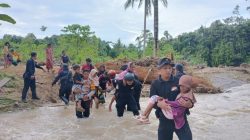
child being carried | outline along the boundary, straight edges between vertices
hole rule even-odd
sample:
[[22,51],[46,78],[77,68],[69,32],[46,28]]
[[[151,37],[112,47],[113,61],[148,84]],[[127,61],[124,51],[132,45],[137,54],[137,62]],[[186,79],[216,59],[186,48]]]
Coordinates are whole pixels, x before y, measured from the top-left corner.
[[73,71],[74,69],[75,73],[73,77],[74,84],[72,88],[72,90],[75,96],[76,106],[76,110],[82,112],[84,112],[84,108],[81,105],[82,100],[85,101],[90,100],[94,94],[94,92],[91,92],[90,89],[90,82],[88,80],[84,80],[82,74],[80,72],[80,67],[79,65],[75,65],[74,67],[73,65]]
[[149,124],[149,115],[153,108],[155,104],[159,101],[164,100],[166,104],[169,104],[169,108],[167,109],[161,109],[163,113],[166,118],[174,120],[176,129],[179,129],[183,127],[185,123],[185,113],[187,108],[184,107],[180,105],[179,100],[182,99],[192,101],[190,102],[195,103],[196,101],[195,97],[191,89],[192,81],[192,77],[187,75],[185,75],[181,77],[179,83],[180,89],[180,93],[177,97],[175,101],[168,101],[167,99],[163,99],[163,98],[156,95],[152,96],[149,100],[149,103],[146,108],[144,112],[139,119],[139,123],[142,124]]

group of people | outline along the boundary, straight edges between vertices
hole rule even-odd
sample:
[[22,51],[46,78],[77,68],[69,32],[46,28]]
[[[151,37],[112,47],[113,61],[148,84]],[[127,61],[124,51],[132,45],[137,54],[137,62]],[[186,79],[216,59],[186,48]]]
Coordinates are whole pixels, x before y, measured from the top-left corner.
[[[52,83],[52,87],[60,80],[59,98],[68,106],[70,100],[69,98],[71,94],[74,95],[76,116],[78,118],[88,118],[90,115],[90,110],[94,103],[97,110],[100,103],[105,103],[105,97],[108,92],[115,91],[109,104],[109,111],[112,111],[112,106],[115,101],[116,104],[117,117],[122,117],[125,110],[131,111],[137,120],[139,124],[146,124],[150,123],[149,119],[149,115],[153,108],[156,110],[154,115],[159,119],[158,138],[160,140],[173,140],[173,133],[175,132],[180,140],[192,140],[192,134],[187,119],[187,115],[190,114],[189,109],[193,107],[196,100],[192,90],[194,84],[191,76],[186,75],[183,71],[183,65],[179,64],[174,64],[169,58],[161,58],[158,63],[159,77],[151,83],[149,102],[145,110],[140,115],[140,97],[142,86],[134,70],[135,65],[131,62],[121,67],[121,72],[119,73],[113,70],[106,71],[105,65],[101,65],[98,69],[93,66],[90,58],[86,58],[86,62],[83,66],[77,65],[72,65],[73,72],[70,71],[69,64],[70,60],[63,50],[61,58],[62,65],[60,70]],[[27,61],[26,70],[23,76],[24,80],[24,87],[22,95],[22,101],[27,103],[26,98],[27,92],[30,86],[32,93],[32,99],[39,100],[36,94],[35,85],[35,68],[44,69],[36,63],[37,54],[34,52],[31,53],[31,59]],[[49,65],[46,64],[47,70]],[[49,49],[47,54],[50,54]]]
[[10,66],[11,65],[17,66],[21,61],[20,55],[16,52],[14,48],[12,48],[9,42],[6,42],[4,45],[3,49],[4,63],[4,68],[6,68]]
[[112,70],[106,71],[105,66],[106,65],[102,65],[97,69],[93,66],[90,58],[86,58],[86,63],[81,67],[78,65],[73,65],[72,67],[74,74],[71,73],[67,64],[62,65],[63,68],[53,82],[52,86],[56,84],[56,82],[60,80],[60,85],[59,96],[67,106],[69,102],[69,97],[72,91],[76,104],[76,114],[77,118],[87,118],[90,114],[90,110],[94,102],[97,110],[100,104],[104,104],[106,102],[105,99],[107,92],[112,92],[110,91],[115,90],[115,94],[113,95],[112,100],[109,106],[109,110],[111,111],[112,105],[114,101],[116,101],[117,115],[118,117],[122,117],[126,106],[129,111],[132,111],[135,116],[139,116],[139,111],[140,107],[139,100],[142,86],[139,81],[136,77],[133,72],[134,66],[132,63],[129,63],[126,69],[117,77],[116,71]]

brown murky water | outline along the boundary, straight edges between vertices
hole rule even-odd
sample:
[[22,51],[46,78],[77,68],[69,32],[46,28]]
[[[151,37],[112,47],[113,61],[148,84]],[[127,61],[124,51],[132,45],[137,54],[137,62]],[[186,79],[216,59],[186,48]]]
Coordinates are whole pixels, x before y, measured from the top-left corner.
[[[0,140],[45,140],[69,140],[82,139],[105,140],[153,140],[157,139],[157,129],[158,121],[152,112],[151,119],[150,117],[152,123],[148,125],[136,125],[136,121],[132,117],[132,112],[126,112],[124,118],[117,118],[115,109],[111,114],[103,105],[99,110],[93,109],[90,119],[77,119],[74,115],[74,108],[72,105],[66,109],[63,107],[42,107],[37,109],[20,112],[0,114]],[[229,93],[216,94],[212,95],[196,95],[198,102],[191,111],[191,114],[188,118],[193,134],[194,140],[249,140],[250,136],[250,83],[239,87],[232,88]],[[143,98],[141,102],[144,109],[148,100]],[[175,140],[177,140],[175,135]]]

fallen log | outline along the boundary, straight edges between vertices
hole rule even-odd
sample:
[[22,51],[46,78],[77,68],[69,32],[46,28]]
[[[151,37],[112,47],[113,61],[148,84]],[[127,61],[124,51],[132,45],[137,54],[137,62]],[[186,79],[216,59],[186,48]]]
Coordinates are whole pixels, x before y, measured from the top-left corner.
[[12,79],[10,78],[5,78],[1,80],[0,83],[0,88],[4,86],[6,84]]

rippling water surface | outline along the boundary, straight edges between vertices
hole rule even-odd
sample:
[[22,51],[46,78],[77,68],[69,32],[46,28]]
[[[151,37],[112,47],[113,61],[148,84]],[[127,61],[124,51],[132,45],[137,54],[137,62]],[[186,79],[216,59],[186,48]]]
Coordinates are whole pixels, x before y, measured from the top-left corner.
[[[152,124],[146,125],[137,125],[135,120],[132,117],[132,112],[126,112],[123,118],[117,118],[115,109],[111,113],[103,106],[98,110],[93,109],[90,119],[77,119],[74,115],[74,106],[72,105],[66,109],[63,107],[42,107],[34,110],[22,111],[23,112],[6,113],[0,114],[0,140],[7,140],[11,139],[18,140],[73,140],[77,139],[110,140],[157,140],[157,131],[158,121],[152,112],[150,119]],[[191,111],[191,114],[188,118],[193,134],[194,140],[250,140],[250,83],[242,86],[232,88],[227,92],[229,93],[215,94],[196,95],[198,102]],[[143,108],[145,108],[148,99],[141,99]],[[176,135],[175,138],[177,140]]]

